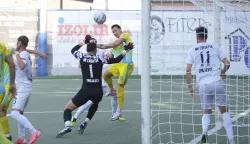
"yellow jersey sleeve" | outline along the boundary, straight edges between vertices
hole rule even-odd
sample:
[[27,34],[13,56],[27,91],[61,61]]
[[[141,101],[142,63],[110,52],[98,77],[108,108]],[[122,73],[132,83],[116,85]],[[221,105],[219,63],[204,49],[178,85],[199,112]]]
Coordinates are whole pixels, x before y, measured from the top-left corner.
[[131,39],[128,33],[124,33],[119,37],[122,38],[125,40],[125,44],[129,44],[127,43],[131,42]]

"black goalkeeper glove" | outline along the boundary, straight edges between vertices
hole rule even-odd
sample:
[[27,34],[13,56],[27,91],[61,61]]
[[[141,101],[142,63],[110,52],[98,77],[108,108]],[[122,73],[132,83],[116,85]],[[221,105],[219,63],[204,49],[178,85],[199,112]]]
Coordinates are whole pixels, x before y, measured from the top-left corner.
[[124,50],[127,51],[129,51],[133,49],[134,48],[134,44],[131,42],[128,43],[128,44],[124,46]]
[[84,43],[87,44],[89,43],[91,38],[93,38],[91,36],[87,34],[85,37]]

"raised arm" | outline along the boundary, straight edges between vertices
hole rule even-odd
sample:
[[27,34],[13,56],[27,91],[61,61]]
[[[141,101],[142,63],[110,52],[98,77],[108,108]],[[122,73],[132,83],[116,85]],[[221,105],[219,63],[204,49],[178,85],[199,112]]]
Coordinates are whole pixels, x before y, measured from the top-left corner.
[[106,64],[119,63],[123,58],[126,54],[126,52],[123,52],[123,53],[118,56],[119,57],[113,58],[108,58]]
[[111,58],[107,56],[106,55],[106,59],[104,59],[103,63],[109,64],[116,63],[120,62],[126,54],[126,53],[134,48],[134,47],[133,43],[128,43],[128,45],[123,46],[125,47],[123,52],[119,56],[115,58],[111,57]]
[[97,44],[97,48],[103,49],[107,49],[116,47],[123,43],[125,40],[122,38],[120,38],[115,41],[115,42],[107,44]]
[[81,43],[75,46],[71,49],[71,52],[74,56],[76,58],[79,60],[83,57],[83,53],[78,50],[82,47],[83,44]]

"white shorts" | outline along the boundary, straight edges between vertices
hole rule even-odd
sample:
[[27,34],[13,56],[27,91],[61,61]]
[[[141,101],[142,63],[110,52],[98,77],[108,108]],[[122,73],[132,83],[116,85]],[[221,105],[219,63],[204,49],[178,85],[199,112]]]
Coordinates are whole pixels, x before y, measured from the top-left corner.
[[13,100],[13,104],[12,109],[17,109],[23,111],[25,110],[23,109],[25,109],[27,105],[29,100],[29,96],[31,95],[31,92],[18,92],[16,96]]
[[204,85],[198,87],[199,91],[200,101],[202,110],[203,109],[212,109],[213,103],[214,98],[215,100],[215,104],[218,106],[226,106],[228,105],[227,100],[226,94],[224,86],[224,82],[222,81],[219,81]]

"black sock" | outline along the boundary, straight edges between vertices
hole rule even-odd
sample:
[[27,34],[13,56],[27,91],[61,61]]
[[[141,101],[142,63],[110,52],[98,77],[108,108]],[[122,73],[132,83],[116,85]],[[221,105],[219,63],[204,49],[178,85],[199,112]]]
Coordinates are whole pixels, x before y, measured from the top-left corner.
[[65,109],[64,112],[64,122],[69,121],[71,120],[72,114],[70,109]]
[[89,109],[88,112],[87,117],[90,121],[96,112],[98,108],[98,104],[92,104]]

